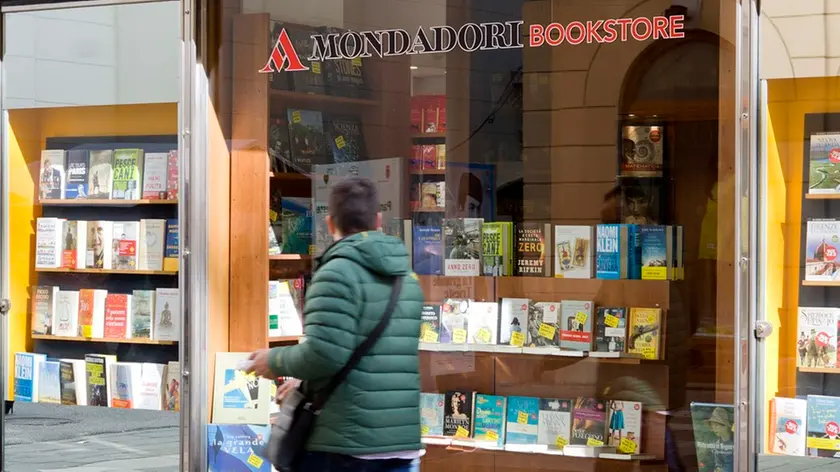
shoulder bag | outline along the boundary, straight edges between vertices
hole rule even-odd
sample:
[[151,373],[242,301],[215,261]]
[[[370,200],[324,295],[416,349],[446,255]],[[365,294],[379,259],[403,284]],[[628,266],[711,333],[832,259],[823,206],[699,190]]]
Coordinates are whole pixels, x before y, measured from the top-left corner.
[[382,318],[368,336],[354,351],[347,362],[339,372],[335,374],[323,389],[310,396],[304,394],[300,386],[286,395],[271,427],[270,437],[266,450],[266,457],[279,472],[290,472],[305,452],[305,447],[312,432],[318,416],[331,395],[379,339],[387,326],[398,301],[403,282],[403,277],[396,277],[393,283],[390,298]]

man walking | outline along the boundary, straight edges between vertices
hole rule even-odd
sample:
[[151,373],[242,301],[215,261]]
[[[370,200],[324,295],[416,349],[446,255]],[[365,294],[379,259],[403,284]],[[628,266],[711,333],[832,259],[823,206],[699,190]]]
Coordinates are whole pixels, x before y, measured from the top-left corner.
[[304,393],[311,394],[321,389],[347,362],[355,348],[364,341],[382,317],[391,294],[393,279],[403,277],[403,284],[397,304],[381,337],[329,398],[317,419],[303,458],[297,466],[300,471],[408,472],[417,470],[421,450],[419,401],[420,387],[418,349],[421,311],[424,299],[418,280],[411,270],[409,254],[400,240],[386,235],[377,230],[382,225],[379,200],[375,184],[367,179],[353,177],[342,180],[331,190],[327,228],[335,241],[321,256],[306,294],[304,310],[304,342],[298,345],[261,350],[252,354],[252,371],[267,378],[290,377],[303,381]]

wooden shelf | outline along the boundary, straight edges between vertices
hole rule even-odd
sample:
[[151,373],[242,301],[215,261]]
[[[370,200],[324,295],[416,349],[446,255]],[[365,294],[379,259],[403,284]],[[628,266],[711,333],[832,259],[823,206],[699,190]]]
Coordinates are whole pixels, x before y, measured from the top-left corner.
[[68,337],[49,335],[32,334],[32,339],[55,341],[82,342],[112,343],[131,344],[165,345],[173,345],[177,344],[177,341],[162,341],[143,338],[124,339],[122,338],[95,338],[73,337]]
[[90,206],[113,207],[152,205],[177,205],[179,200],[152,200],[148,199],[134,200],[91,199],[48,199],[39,201],[40,204],[46,206],[74,206],[83,207]]
[[277,337],[268,337],[269,344],[276,343],[282,343],[286,344],[293,343],[298,343],[300,336],[279,336]]
[[811,200],[836,200],[840,199],[840,193],[831,193],[829,194],[806,194],[804,198]]
[[291,254],[280,254],[278,255],[273,255],[269,256],[269,261],[310,261],[313,257],[309,255]]
[[803,286],[823,286],[827,287],[836,286],[840,286],[840,280],[830,281],[811,281],[805,280],[801,282]]
[[830,368],[808,367],[798,367],[799,372],[806,373],[834,374],[840,374],[840,368]]
[[152,275],[177,276],[178,272],[159,271],[147,270],[122,270],[100,269],[78,269],[56,268],[36,268],[36,272],[45,273],[68,273],[91,274],[113,274],[136,275]]
[[271,90],[270,95],[271,99],[279,99],[296,104],[305,104],[311,106],[316,106],[321,103],[325,105],[338,104],[371,107],[375,107],[380,105],[379,101],[369,99],[353,98],[329,95],[298,92],[282,90]]
[[269,175],[270,179],[274,181],[283,181],[287,182],[291,181],[298,182],[303,181],[310,182],[312,177],[311,175],[303,174],[299,173],[283,172],[274,173],[276,172],[270,172]]
[[411,138],[413,140],[420,140],[431,139],[440,140],[446,138],[446,132],[436,132],[434,133],[417,133],[412,135]]
[[424,169],[422,170],[412,170],[411,173],[413,175],[445,175],[446,173],[446,169]]

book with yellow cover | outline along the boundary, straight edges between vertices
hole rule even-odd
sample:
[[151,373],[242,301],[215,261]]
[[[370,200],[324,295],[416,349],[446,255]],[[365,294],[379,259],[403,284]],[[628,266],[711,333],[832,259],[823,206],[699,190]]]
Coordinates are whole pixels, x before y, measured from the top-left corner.
[[627,352],[631,354],[640,354],[646,359],[661,359],[662,317],[662,310],[659,308],[630,308],[630,312],[628,320],[628,329]]

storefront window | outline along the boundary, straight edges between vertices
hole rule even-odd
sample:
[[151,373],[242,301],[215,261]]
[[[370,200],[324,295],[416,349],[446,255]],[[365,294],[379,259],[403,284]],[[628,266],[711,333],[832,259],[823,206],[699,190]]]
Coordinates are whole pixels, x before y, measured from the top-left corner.
[[158,2],[149,4],[3,12],[3,113],[2,192],[3,212],[2,293],[12,304],[4,319],[5,350],[2,354],[6,378],[3,470],[179,470],[180,316],[178,233],[178,127],[181,51],[179,2]]
[[[270,428],[272,381],[249,378],[236,367],[254,349],[298,343],[303,330],[303,304],[317,258],[332,241],[325,224],[329,192],[346,176],[363,176],[377,184],[383,221],[381,230],[404,242],[425,295],[420,343],[423,470],[569,470],[734,470],[734,384],[736,87],[735,0],[697,2],[457,1],[314,0],[298,4],[247,0],[211,14],[208,31],[213,97],[210,144],[231,173],[217,191],[229,195],[229,313],[210,323],[209,371],[214,373],[208,441],[209,470],[223,471],[226,459],[254,464]],[[227,447],[233,438],[247,438],[254,447],[238,452]]]
[[819,458],[840,458],[840,364],[837,347],[839,330],[837,252],[840,230],[836,221],[840,184],[837,175],[840,158],[840,47],[834,35],[840,23],[838,5],[831,3],[802,3],[770,0],[761,2],[761,36],[760,53],[763,121],[760,140],[764,190],[762,243],[764,252],[761,316],[774,327],[774,333],[763,340],[760,394],[760,469],[837,467],[836,462],[821,463]]

